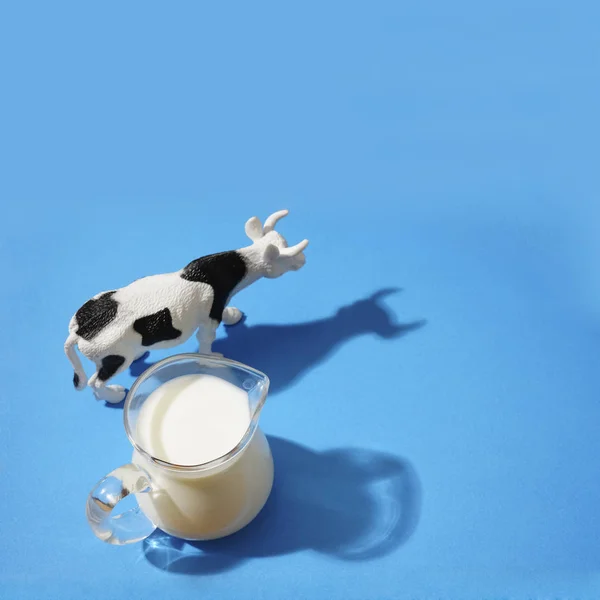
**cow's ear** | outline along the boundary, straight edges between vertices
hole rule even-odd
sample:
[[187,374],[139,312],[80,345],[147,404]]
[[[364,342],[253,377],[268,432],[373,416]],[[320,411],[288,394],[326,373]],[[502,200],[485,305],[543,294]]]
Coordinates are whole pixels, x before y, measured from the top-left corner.
[[263,237],[263,228],[259,219],[255,216],[247,221],[245,225],[245,231],[248,237],[253,241],[255,241]]
[[276,260],[280,255],[280,251],[278,247],[273,244],[268,244],[264,251],[263,257],[266,262],[270,263]]

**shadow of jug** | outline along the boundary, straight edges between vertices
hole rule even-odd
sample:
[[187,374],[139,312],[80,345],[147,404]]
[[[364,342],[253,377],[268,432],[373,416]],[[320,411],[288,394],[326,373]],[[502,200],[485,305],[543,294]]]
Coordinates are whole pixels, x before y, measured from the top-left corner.
[[289,554],[305,550],[311,550],[344,560],[363,561],[386,555],[402,545],[413,533],[418,522],[421,508],[421,488],[416,472],[408,461],[383,453],[360,449],[340,449],[318,452],[282,438],[268,436],[276,466],[275,484],[269,500],[259,515],[245,528],[232,536],[206,542],[188,542],[157,531],[143,543],[144,556],[154,566],[166,571],[189,574],[206,574],[232,569],[249,559]]

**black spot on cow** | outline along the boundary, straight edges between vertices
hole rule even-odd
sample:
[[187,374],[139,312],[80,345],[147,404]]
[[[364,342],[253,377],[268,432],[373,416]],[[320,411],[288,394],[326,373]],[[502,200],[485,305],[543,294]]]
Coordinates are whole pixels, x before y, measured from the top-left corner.
[[118,355],[108,355],[102,359],[102,365],[98,372],[98,378],[102,381],[106,381],[112,377],[118,370],[122,366],[125,361],[125,357]]
[[80,381],[80,379],[79,375],[75,372],[73,376],[73,384],[76,389],[79,385]]
[[205,283],[211,286],[214,291],[213,303],[209,315],[211,319],[221,321],[224,308],[232,292],[245,276],[247,272],[247,266],[242,256],[237,251],[229,251],[210,255],[194,260],[183,269],[181,276],[185,280]]
[[138,319],[133,323],[133,329],[142,335],[142,346],[151,346],[160,342],[172,340],[178,338],[183,332],[173,327],[171,312],[167,307],[155,313]]
[[75,317],[78,327],[76,333],[82,338],[86,340],[91,340],[117,316],[118,302],[111,297],[117,292],[114,290],[103,294],[96,299],[92,299],[86,302],[77,312]]

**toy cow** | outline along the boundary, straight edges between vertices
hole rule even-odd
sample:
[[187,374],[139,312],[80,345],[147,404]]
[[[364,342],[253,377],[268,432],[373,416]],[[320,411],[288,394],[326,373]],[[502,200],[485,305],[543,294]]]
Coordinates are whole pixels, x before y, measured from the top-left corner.
[[[308,239],[290,247],[282,236],[274,230],[276,223],[289,212],[282,210],[270,215],[263,226],[256,216],[247,221],[244,230],[253,243],[241,249],[205,256],[194,260],[181,270],[176,272],[145,277],[117,290],[100,293],[84,304],[70,320],[69,335],[65,343],[65,352],[74,369],[73,384],[78,391],[90,385],[97,399],[116,404],[123,400],[126,392],[122,386],[106,384],[113,376],[127,369],[132,362],[149,350],[170,348],[185,342],[196,330],[200,353],[210,354],[218,325],[222,321],[228,325],[236,324],[242,317],[241,310],[227,305],[233,295],[263,277],[276,278],[287,272],[300,269],[305,263],[304,249],[308,246]],[[96,364],[96,371],[88,380],[76,351],[76,345],[81,353]]]

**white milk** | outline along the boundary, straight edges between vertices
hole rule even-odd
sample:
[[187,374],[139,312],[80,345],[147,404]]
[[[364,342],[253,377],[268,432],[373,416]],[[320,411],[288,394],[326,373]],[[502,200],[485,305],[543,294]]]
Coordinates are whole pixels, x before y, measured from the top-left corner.
[[[238,530],[251,521],[262,508],[271,490],[273,478],[273,462],[269,447],[263,433],[257,428],[252,439],[241,453],[224,465],[203,472],[184,472],[167,469],[149,462],[135,451],[132,460],[149,473],[155,491],[137,495],[138,502],[146,515],[160,528],[170,534],[188,539],[210,539],[225,536]],[[249,426],[251,416],[246,392],[220,378],[208,375],[186,375],[174,379],[160,386],[146,399],[140,410],[136,426],[136,441],[151,455],[173,464],[184,465],[198,465],[223,456],[238,444]]]
[[191,374],[175,378],[157,388],[144,402],[137,419],[136,436],[139,444],[151,455],[173,464],[190,466],[202,464],[223,456],[238,444],[249,426],[251,418],[247,393],[242,389],[220,378],[210,375]]

